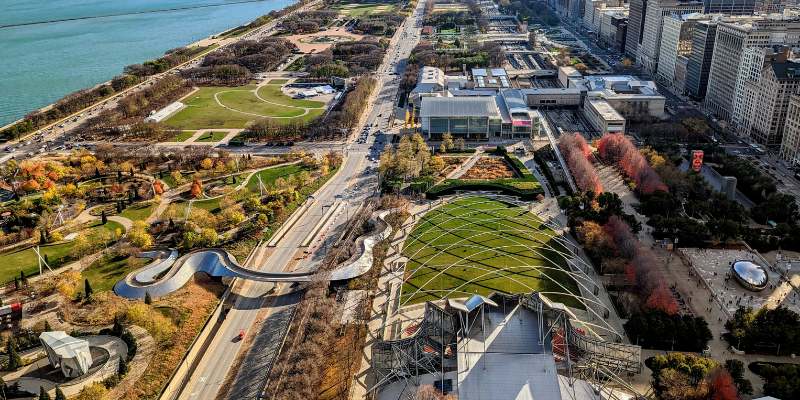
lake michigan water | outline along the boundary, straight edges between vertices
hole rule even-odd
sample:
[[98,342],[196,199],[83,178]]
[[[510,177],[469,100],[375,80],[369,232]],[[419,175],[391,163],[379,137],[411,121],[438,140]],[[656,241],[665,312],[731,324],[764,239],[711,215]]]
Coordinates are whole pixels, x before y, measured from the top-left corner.
[[272,0],[235,4],[242,0],[0,0],[0,26],[32,22],[159,10],[204,5],[222,5],[210,7],[48,23],[4,28],[0,28],[0,126],[11,122],[72,92],[107,80],[121,73],[124,66],[158,57],[168,50],[246,23],[273,10],[292,4],[294,0]]

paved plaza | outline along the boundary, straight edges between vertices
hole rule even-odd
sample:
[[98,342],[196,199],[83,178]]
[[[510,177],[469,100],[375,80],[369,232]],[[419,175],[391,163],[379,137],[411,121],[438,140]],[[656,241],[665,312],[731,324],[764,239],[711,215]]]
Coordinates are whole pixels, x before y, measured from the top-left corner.
[[[796,292],[791,290],[791,286],[785,281],[774,267],[766,262],[759,254],[746,250],[685,248],[680,250],[691,267],[696,276],[688,279],[694,279],[708,287],[713,295],[729,315],[733,314],[739,306],[752,307],[756,309],[766,306],[772,308],[782,305],[800,313],[800,295]],[[730,267],[731,263],[738,260],[748,260],[767,268],[769,279],[767,288],[759,292],[751,291],[744,288],[731,276]]]

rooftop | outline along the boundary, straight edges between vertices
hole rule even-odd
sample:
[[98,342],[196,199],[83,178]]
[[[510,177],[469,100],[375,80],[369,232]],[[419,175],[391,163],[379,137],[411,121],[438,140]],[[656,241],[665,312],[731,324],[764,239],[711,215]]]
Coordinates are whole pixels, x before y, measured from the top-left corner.
[[420,118],[433,117],[499,117],[500,114],[494,97],[478,97],[467,96],[463,97],[423,97],[421,103]]

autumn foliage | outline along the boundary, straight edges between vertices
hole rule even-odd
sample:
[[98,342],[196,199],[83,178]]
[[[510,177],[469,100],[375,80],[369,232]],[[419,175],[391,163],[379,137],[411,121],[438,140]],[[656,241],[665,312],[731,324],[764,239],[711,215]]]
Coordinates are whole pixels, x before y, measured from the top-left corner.
[[677,302],[664,283],[663,275],[655,268],[658,262],[651,250],[639,243],[628,224],[616,216],[612,216],[603,226],[603,230],[613,244],[617,254],[628,262],[625,268],[626,280],[630,283],[645,302],[645,308],[663,311],[673,316],[679,312]]
[[636,184],[636,189],[643,194],[650,194],[656,191],[668,191],[667,187],[662,181],[660,177],[653,169],[635,145],[627,138],[622,134],[605,134],[597,143],[597,148],[601,159],[605,162],[616,165],[624,174]]
[[733,379],[729,372],[723,368],[717,368],[709,374],[709,387],[711,394],[711,400],[738,400],[738,392]]
[[200,179],[194,179],[194,180],[191,185],[190,194],[190,198],[195,198],[199,197],[202,192],[202,183],[198,180]]
[[560,137],[558,146],[575,180],[576,185],[583,191],[593,191],[598,194],[603,191],[602,185],[594,167],[591,162],[592,152],[585,140],[580,134],[573,134],[565,133]]

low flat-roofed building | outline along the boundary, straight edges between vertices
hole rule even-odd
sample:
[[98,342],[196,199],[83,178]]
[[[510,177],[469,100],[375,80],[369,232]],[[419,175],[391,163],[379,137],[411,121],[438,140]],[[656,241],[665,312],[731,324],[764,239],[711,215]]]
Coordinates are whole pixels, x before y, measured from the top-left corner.
[[522,89],[521,93],[525,96],[527,105],[534,108],[572,107],[580,106],[582,97],[580,88],[540,88]]
[[457,137],[476,140],[487,140],[490,136],[501,135],[502,117],[493,96],[465,96],[463,97],[422,97],[419,116],[423,131],[431,138],[438,139],[443,134],[448,132]]
[[496,92],[481,90],[462,90],[451,92],[449,97],[421,97],[419,117],[422,130],[429,138],[436,139],[440,138],[443,133],[450,133],[456,137],[461,137],[468,140],[487,140],[492,137],[513,138],[527,138],[538,131],[538,118],[532,117],[524,96],[518,88]]
[[616,76],[589,76],[584,80],[587,90],[587,98],[594,99],[604,99],[623,117],[630,120],[639,120],[657,118],[665,117],[665,97],[658,93],[655,82],[645,81],[629,75],[618,75]]
[[160,122],[166,119],[170,116],[176,113],[185,107],[183,103],[176,101],[157,111],[153,113],[144,119],[144,122]]
[[474,68],[471,70],[475,89],[490,89],[511,88],[511,86],[508,75],[505,69],[501,68]]
[[592,99],[587,99],[584,103],[584,114],[594,129],[596,129],[600,134],[609,133],[624,133],[625,129],[625,120],[606,100]]
[[582,78],[582,74],[573,67],[569,66],[563,66],[558,68],[558,77],[559,81],[563,87],[570,87],[570,79]]

